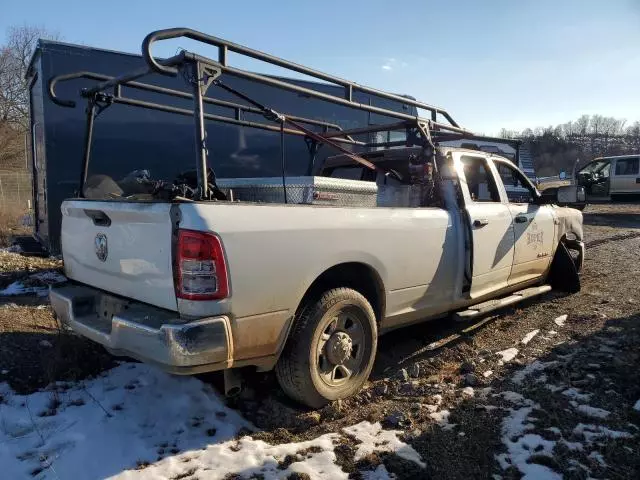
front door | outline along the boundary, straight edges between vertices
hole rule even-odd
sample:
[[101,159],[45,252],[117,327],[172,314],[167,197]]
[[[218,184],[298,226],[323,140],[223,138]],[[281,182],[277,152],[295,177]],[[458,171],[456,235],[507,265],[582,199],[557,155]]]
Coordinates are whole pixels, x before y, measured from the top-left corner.
[[462,154],[458,158],[457,167],[471,234],[471,281],[470,296],[475,299],[507,286],[514,254],[514,232],[511,214],[507,205],[502,202],[498,188],[486,158]]
[[533,187],[520,171],[511,164],[495,158],[494,162],[503,184],[511,183],[523,191],[528,191],[528,197],[508,198],[506,190],[502,193],[506,198],[507,204],[512,217],[515,241],[515,249],[513,265],[508,281],[509,285],[512,285],[543,276],[550,265],[553,251],[555,234],[555,218],[552,207],[548,205],[538,205],[534,203],[534,192]]
[[610,194],[625,193],[640,193],[640,157],[630,157],[628,158],[616,158],[613,170],[613,176],[610,177]]

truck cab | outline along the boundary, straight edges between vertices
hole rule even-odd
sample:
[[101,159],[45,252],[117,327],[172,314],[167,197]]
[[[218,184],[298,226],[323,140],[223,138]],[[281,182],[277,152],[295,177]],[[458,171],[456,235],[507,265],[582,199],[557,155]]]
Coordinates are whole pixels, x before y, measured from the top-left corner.
[[640,155],[624,155],[626,156],[603,157],[597,158],[590,162],[577,172],[576,179],[579,185],[584,186],[588,195],[593,198],[602,197],[611,197],[634,194],[640,194]]
[[[469,254],[467,278],[468,299],[472,300],[517,285],[541,279],[548,270],[558,242],[560,230],[556,227],[568,210],[559,208],[544,200],[527,176],[508,159],[485,151],[452,147],[440,147],[439,152],[448,171],[448,179],[457,184],[460,206],[464,208],[464,215],[472,242]],[[417,192],[418,186],[411,183],[409,159],[420,151],[415,148],[395,149],[363,155],[369,160],[390,173],[385,174],[380,171],[373,171],[351,161],[343,156],[329,157],[320,171],[321,175],[354,180],[375,181],[378,185],[379,206],[391,198],[398,199],[400,190],[404,189],[412,192],[404,195],[406,207],[444,207],[438,198],[426,199]],[[517,196],[511,195],[509,189],[514,187],[524,193]]]

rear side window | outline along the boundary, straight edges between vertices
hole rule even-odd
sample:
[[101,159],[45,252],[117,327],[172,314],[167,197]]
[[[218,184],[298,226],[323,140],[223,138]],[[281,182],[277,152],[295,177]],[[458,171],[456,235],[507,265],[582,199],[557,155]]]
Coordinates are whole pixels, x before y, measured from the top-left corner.
[[484,158],[476,157],[464,156],[460,158],[464,168],[465,178],[471,199],[475,202],[500,202],[500,196],[494,179]]
[[640,162],[640,158],[635,157],[637,158],[618,159],[616,163],[615,175],[638,175],[639,168]]

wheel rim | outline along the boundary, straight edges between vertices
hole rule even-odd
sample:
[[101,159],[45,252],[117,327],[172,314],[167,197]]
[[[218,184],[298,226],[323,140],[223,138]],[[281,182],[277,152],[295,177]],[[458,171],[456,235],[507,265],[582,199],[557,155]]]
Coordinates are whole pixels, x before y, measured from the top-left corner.
[[361,371],[365,352],[365,317],[357,308],[345,308],[330,316],[327,322],[323,324],[322,332],[316,345],[315,355],[317,372],[324,383],[332,387],[342,386]]

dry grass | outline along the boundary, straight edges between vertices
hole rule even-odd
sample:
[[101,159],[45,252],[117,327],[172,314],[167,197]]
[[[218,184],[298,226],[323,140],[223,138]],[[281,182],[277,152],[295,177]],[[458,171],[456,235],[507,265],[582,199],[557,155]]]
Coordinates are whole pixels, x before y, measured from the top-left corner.
[[0,205],[0,247],[6,247],[10,245],[12,237],[18,235],[22,235],[30,233],[30,227],[24,227],[21,222],[22,217],[28,212],[24,208],[14,204],[9,203]]

